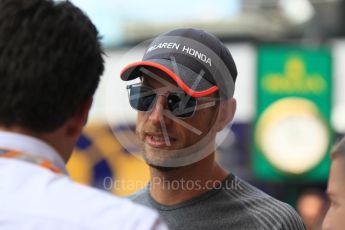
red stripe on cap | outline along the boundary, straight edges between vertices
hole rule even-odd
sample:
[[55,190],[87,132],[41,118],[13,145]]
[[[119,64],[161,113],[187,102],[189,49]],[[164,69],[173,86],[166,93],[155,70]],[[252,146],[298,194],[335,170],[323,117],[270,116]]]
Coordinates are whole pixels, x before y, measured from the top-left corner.
[[202,91],[195,91],[185,84],[178,75],[177,75],[172,71],[166,67],[158,63],[147,61],[138,61],[140,62],[135,62],[128,65],[122,70],[120,76],[121,76],[127,71],[131,68],[133,68],[141,66],[148,66],[156,68],[164,72],[176,82],[178,86],[184,90],[187,94],[193,97],[202,97],[207,96],[219,90],[217,86],[213,86],[206,90]]

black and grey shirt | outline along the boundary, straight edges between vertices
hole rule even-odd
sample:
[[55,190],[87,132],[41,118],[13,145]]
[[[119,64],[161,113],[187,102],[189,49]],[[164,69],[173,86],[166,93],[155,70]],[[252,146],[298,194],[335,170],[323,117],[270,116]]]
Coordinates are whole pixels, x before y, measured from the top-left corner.
[[199,196],[185,202],[174,205],[163,205],[156,202],[151,196],[149,192],[148,187],[136,193],[130,197],[133,201],[147,206],[156,209],[165,220],[170,230],[227,230],[231,229],[242,230],[302,230],[306,229],[301,219],[292,207],[285,203],[279,201],[231,174],[230,174],[217,189],[211,190]]

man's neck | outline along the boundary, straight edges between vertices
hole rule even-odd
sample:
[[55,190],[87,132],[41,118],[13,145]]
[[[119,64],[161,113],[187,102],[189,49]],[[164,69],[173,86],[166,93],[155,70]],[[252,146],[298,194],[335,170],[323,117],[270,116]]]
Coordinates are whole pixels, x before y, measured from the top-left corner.
[[163,170],[158,168],[152,167],[150,169],[151,173],[150,192],[151,196],[158,202],[165,205],[171,205],[180,203],[202,194],[212,189],[224,180],[229,173],[225,170],[214,160],[214,153],[202,160],[191,165],[167,170]]

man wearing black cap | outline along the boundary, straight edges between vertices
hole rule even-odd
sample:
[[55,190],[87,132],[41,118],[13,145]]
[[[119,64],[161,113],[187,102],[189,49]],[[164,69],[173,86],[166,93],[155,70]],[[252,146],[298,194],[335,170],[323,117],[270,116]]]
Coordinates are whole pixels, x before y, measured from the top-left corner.
[[155,38],[146,50],[142,61],[130,64],[124,68],[121,74],[121,79],[127,81],[140,77],[140,83],[128,86],[130,105],[138,111],[137,124],[137,134],[143,146],[143,156],[150,167],[151,177],[149,185],[131,197],[136,202],[157,209],[167,222],[170,229],[284,229],[296,230],[305,228],[300,218],[290,206],[275,199],[248,184],[222,168],[215,160],[216,134],[224,129],[233,118],[236,108],[236,101],[233,97],[235,80],[237,75],[236,65],[228,49],[214,36],[202,30],[190,29],[176,29]]

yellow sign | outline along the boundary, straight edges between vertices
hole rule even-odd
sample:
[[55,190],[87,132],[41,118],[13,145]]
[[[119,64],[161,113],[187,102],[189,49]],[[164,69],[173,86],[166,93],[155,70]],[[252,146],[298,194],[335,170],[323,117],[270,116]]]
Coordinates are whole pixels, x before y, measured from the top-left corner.
[[285,69],[284,73],[276,73],[265,76],[262,82],[262,87],[266,90],[271,93],[284,93],[290,94],[294,93],[311,94],[322,94],[326,90],[327,84],[324,78],[319,74],[314,73],[310,74],[307,72],[306,67],[302,59],[298,57],[292,57],[285,63]]
[[[105,190],[120,196],[127,196],[145,187],[149,179],[149,172],[148,167],[145,162],[138,157],[126,153],[121,145],[115,138],[108,126],[104,125],[91,125],[85,129],[84,134],[90,141],[90,145],[83,149],[77,148],[73,154],[67,165],[67,169],[72,179],[77,182],[82,184],[94,186],[95,180],[97,180],[98,188]],[[104,168],[100,169],[96,169],[95,166],[101,162],[105,162],[110,170],[110,175],[102,175],[98,178],[96,178],[97,170],[104,170]]]

